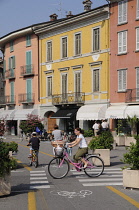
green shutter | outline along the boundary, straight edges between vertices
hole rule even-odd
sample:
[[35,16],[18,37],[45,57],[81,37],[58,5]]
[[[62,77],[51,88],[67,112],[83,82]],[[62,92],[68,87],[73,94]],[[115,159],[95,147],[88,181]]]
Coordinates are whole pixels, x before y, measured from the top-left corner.
[[31,35],[27,35],[26,38],[26,46],[31,46]]
[[27,91],[27,100],[29,103],[32,99],[32,80],[30,79],[27,79],[26,82],[27,87],[26,85]]
[[31,73],[31,59],[32,55],[31,57],[31,51],[27,51],[29,52],[26,52],[26,73]]
[[11,87],[11,102],[14,102],[14,82],[12,82],[10,83]]
[[11,57],[9,57],[9,71],[11,68]]
[[4,60],[4,74],[6,70],[6,60]]
[[15,56],[13,56],[13,59],[12,68],[15,69]]

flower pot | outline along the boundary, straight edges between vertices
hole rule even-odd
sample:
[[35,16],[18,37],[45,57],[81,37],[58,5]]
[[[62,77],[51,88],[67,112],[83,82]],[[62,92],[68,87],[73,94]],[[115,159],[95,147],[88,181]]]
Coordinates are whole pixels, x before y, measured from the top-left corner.
[[11,193],[11,189],[10,178],[12,176],[8,175],[3,176],[5,177],[0,177],[0,196],[9,195]]
[[135,145],[136,141],[134,138],[135,137],[126,137],[125,140],[125,146],[130,146],[130,143],[134,143]]
[[110,166],[110,149],[95,149],[94,153],[96,154],[100,154],[100,159],[101,157],[104,162],[105,167],[106,166]]
[[117,145],[120,146],[125,146],[125,136],[115,136],[114,139],[115,140]]
[[125,169],[123,171],[123,185],[126,189],[126,187],[133,188],[139,188],[139,170],[135,170]]

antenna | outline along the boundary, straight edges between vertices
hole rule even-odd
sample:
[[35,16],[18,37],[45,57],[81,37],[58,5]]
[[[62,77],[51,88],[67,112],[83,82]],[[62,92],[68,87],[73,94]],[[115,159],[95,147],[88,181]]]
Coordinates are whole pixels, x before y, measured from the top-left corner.
[[53,4],[51,5],[55,5],[59,7],[55,9],[60,13],[60,15],[61,19],[63,15],[63,11],[68,12],[66,11],[62,8],[62,0],[59,0],[59,3],[57,4]]

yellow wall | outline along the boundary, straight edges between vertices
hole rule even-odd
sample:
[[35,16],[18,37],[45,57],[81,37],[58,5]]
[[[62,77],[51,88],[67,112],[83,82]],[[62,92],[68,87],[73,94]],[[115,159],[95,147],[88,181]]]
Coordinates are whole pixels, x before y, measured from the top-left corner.
[[[51,69],[54,70],[53,76],[53,94],[61,94],[61,73],[58,69],[60,68],[69,67],[69,70],[67,71],[68,75],[68,91],[74,92],[74,71],[79,70],[83,71],[81,76],[82,80],[81,92],[90,93],[93,91],[92,84],[92,73],[90,63],[94,62],[92,56],[94,53],[86,57],[81,57],[70,60],[61,60],[61,37],[66,36],[68,37],[68,57],[70,58],[74,56],[74,34],[77,32],[81,32],[82,41],[82,55],[92,52],[92,28],[99,26],[101,27],[100,34],[100,50],[105,50],[109,48],[109,20],[105,20],[103,21],[80,28],[63,33],[40,40],[40,48],[41,52],[40,61],[43,64],[46,62],[46,41],[52,40],[53,45],[52,49],[53,53],[53,59],[54,63],[51,63],[52,67]],[[100,94],[100,98],[103,102],[103,100],[109,99],[109,52],[101,53],[99,58],[96,62],[102,61],[102,65],[98,65],[91,67],[94,68],[100,66],[101,70],[100,71],[100,92],[104,92],[108,91],[108,95],[107,93]],[[43,71],[47,71],[46,65],[42,65],[41,68],[41,98],[46,96],[46,75]],[[72,66],[80,65],[82,64],[84,68],[72,70]],[[92,101],[92,94],[85,97],[85,101]],[[46,99],[42,99],[40,103],[46,103]],[[95,94],[94,99],[96,99],[99,97]]]

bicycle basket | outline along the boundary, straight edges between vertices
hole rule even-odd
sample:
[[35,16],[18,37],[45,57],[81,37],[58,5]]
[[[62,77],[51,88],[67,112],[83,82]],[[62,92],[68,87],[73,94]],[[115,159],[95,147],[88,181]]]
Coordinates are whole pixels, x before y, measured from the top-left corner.
[[55,148],[55,155],[58,156],[62,156],[63,154],[64,149],[62,147],[58,146]]

